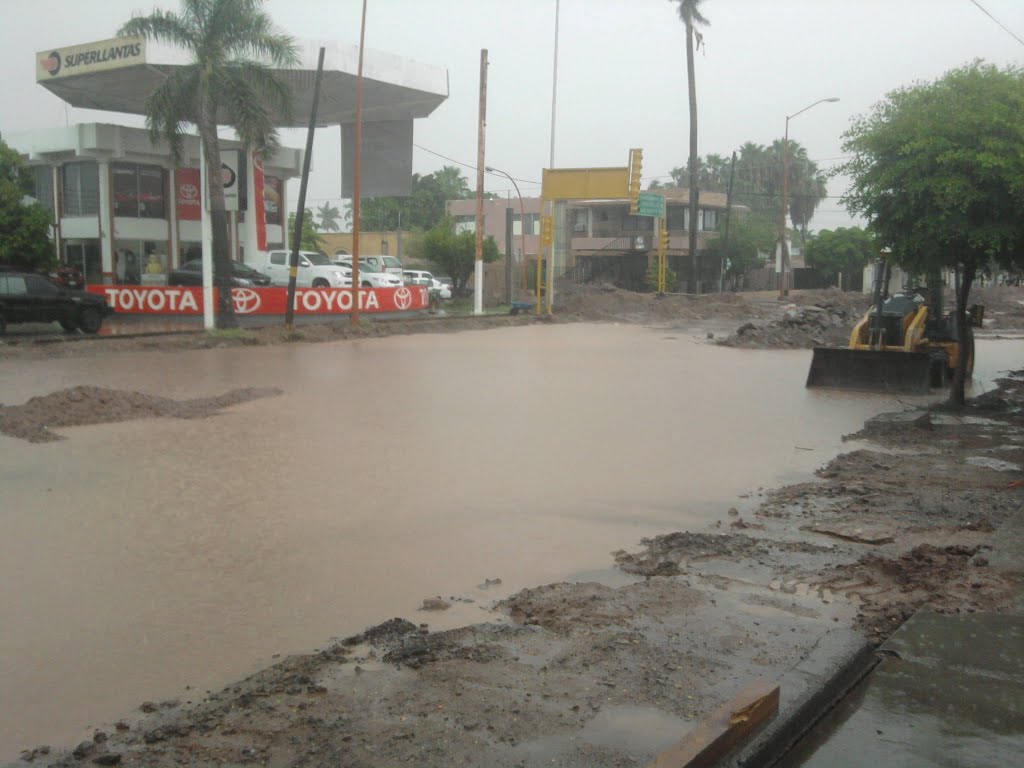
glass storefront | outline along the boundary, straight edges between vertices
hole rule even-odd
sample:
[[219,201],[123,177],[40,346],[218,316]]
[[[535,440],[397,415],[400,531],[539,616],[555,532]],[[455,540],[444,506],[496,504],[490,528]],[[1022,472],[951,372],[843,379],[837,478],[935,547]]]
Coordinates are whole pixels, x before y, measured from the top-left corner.
[[122,240],[115,241],[114,270],[117,283],[125,285],[155,285],[166,284],[168,268],[167,243],[163,241]]
[[129,163],[113,163],[112,168],[112,184],[114,215],[118,217],[137,218],[164,218],[166,209],[165,199],[166,173],[160,166]]
[[65,262],[68,266],[78,269],[84,277],[87,284],[103,284],[101,251],[99,240],[70,240],[65,242],[64,252]]

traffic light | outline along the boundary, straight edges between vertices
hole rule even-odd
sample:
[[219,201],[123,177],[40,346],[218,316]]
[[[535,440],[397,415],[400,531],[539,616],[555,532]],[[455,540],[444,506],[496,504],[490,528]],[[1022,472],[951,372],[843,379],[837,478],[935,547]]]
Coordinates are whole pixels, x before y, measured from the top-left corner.
[[550,246],[553,242],[553,224],[551,216],[541,216],[541,234],[542,244],[545,246]]
[[629,171],[629,181],[628,179],[630,206],[630,213],[635,215],[638,211],[640,189],[641,183],[642,158],[643,152],[641,148],[634,148],[630,150]]
[[658,253],[662,256],[666,254],[669,247],[669,234],[666,223],[662,220],[660,224],[659,230]]

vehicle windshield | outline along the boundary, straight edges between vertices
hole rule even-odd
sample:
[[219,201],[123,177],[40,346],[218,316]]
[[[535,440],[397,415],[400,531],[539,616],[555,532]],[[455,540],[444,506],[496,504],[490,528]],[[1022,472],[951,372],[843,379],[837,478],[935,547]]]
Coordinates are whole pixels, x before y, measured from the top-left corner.
[[402,266],[401,262],[395,257],[387,256],[383,257],[384,265],[388,268],[396,268],[400,269]]
[[333,264],[330,259],[322,254],[309,252],[302,252],[302,255],[314,266],[329,266]]
[[233,270],[238,273],[245,274],[258,274],[257,270],[250,266],[241,262],[233,262]]
[[368,260],[360,259],[360,272],[377,272],[381,271],[381,267],[379,263],[376,259]]

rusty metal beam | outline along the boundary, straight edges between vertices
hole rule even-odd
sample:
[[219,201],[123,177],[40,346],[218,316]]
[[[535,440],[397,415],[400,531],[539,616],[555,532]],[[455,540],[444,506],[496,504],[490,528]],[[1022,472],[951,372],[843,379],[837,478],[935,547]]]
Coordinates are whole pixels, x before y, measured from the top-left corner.
[[764,680],[758,680],[747,685],[732,699],[707,716],[679,741],[656,757],[650,768],[712,768],[726,755],[740,745],[754,731],[777,714],[779,703],[779,684]]

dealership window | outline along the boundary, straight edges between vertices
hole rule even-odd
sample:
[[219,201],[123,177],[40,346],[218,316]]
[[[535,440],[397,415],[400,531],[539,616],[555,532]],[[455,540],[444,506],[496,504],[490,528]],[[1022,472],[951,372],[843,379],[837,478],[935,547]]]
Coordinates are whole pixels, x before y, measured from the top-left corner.
[[113,171],[113,203],[115,216],[131,218],[165,218],[165,170],[159,166],[128,163],[114,163],[112,167]]
[[167,263],[166,242],[130,240],[116,240],[115,245],[114,269],[118,284],[129,285],[157,285],[166,283]]
[[86,161],[64,164],[62,171],[63,214],[67,216],[84,216],[98,213],[99,198],[98,171],[96,162]]
[[52,169],[48,166],[33,166],[31,169],[33,184],[33,196],[42,207],[52,215],[54,211],[53,180]]

